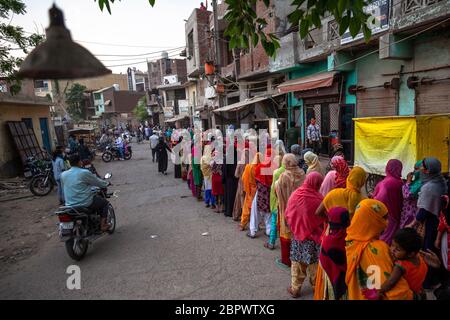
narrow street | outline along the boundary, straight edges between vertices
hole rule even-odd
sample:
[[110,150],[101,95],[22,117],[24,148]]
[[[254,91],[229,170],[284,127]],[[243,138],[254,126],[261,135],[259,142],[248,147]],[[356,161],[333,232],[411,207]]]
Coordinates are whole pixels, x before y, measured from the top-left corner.
[[[290,271],[277,266],[275,260],[280,254],[279,248],[271,252],[262,246],[266,238],[261,231],[258,239],[250,239],[238,230],[238,224],[231,219],[207,209],[193,198],[185,182],[173,179],[173,167],[169,166],[169,173],[166,177],[158,174],[156,164],[152,163],[148,144],[133,144],[134,158],[129,161],[107,163],[95,162],[100,173],[113,172],[111,190],[120,190],[117,198],[111,199],[116,211],[118,226],[114,235],[97,240],[89,250],[85,259],[78,263],[70,259],[56,233],[46,240],[37,254],[11,265],[0,276],[0,299],[259,299],[289,299],[286,289],[290,283]],[[70,290],[66,289],[67,267],[75,264],[81,268],[81,290]],[[312,290],[305,284],[303,299],[312,299]],[[56,201],[56,192],[48,196],[48,202]],[[46,215],[46,211],[39,214]]]

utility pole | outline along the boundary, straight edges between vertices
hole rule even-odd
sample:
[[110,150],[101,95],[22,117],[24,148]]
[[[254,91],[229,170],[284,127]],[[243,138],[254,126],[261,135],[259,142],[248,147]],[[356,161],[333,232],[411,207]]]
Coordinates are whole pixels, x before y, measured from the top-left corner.
[[[220,73],[220,69],[222,65],[221,56],[222,58],[221,51],[219,33],[218,13],[217,6],[217,0],[212,0],[213,13],[214,23],[214,36],[215,52],[216,68],[217,68],[216,72]],[[216,89],[219,104],[219,108],[223,106],[223,101],[222,97],[218,94]]]
[[212,0],[213,11],[214,27],[214,31],[215,55],[216,65],[219,69],[222,65],[221,60],[221,52],[219,34],[218,14],[217,9],[217,0]]

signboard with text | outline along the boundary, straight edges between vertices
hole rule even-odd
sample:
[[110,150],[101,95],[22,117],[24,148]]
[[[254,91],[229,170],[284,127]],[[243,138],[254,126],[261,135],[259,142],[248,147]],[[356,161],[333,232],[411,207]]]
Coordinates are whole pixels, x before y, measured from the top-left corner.
[[[371,3],[364,8],[364,11],[372,16],[372,20],[369,20],[369,26],[372,31],[372,35],[376,34],[389,29],[389,22],[390,0],[376,0]],[[355,36],[355,38],[352,37],[348,29],[341,37],[341,44],[346,44],[358,40],[365,38],[362,32],[361,32]],[[374,23],[370,23],[371,22],[376,22]]]

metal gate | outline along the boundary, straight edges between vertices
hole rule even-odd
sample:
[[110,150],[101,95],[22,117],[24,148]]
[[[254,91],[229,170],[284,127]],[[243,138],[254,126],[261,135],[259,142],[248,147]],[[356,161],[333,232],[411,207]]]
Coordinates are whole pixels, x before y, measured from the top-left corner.
[[441,81],[443,82],[438,82],[427,85],[421,85],[416,88],[416,114],[419,115],[429,114],[448,113],[450,112],[450,81]]
[[397,109],[397,98],[398,94],[395,89],[376,88],[372,88],[364,91],[357,91],[357,117],[366,117],[389,116],[394,116],[398,114]]
[[45,151],[42,150],[38,142],[33,129],[27,127],[26,123],[22,121],[8,121],[7,124],[12,137],[20,156],[23,164],[25,164],[28,157],[34,156],[37,159],[46,159],[47,155]]

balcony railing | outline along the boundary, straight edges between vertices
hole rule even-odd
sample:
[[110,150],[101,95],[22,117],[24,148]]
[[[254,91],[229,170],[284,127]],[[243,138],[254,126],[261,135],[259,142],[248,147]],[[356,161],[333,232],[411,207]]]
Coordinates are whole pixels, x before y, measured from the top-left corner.
[[421,9],[435,4],[439,2],[443,2],[445,0],[405,0],[403,1],[402,2],[402,14],[409,14]]

